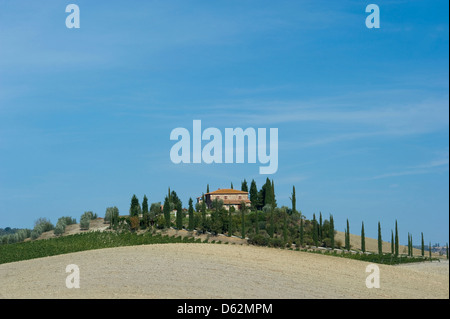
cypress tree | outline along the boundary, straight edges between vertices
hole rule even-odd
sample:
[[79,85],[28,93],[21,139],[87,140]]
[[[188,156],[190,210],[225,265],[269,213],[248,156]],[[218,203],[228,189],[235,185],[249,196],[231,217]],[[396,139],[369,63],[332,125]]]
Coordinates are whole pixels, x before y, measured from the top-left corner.
[[[272,204],[273,203],[272,194],[272,185],[269,179],[270,178],[266,178],[266,182],[264,186],[262,188],[262,195],[264,196],[263,201],[264,199],[263,206],[263,207],[268,204]],[[273,205],[272,206],[273,208]]]
[[234,207],[233,206],[229,208],[228,215],[228,237],[231,237],[233,232],[232,225],[232,212],[234,211]]
[[429,242],[429,255],[430,263],[432,260],[432,249],[431,242]]
[[346,237],[346,241],[345,246],[346,250],[350,250],[350,239],[349,222],[347,218],[347,222]]
[[132,196],[129,213],[131,217],[135,216],[139,216],[138,215],[140,211],[140,206],[139,201],[135,194]]
[[382,243],[381,226],[379,221],[378,224],[378,251],[379,255],[382,255]]
[[177,207],[176,205],[177,210],[176,217],[176,221],[177,229],[180,230],[181,230],[183,226],[182,219],[183,221],[182,204],[180,200],[177,201]]
[[312,227],[312,235],[314,244],[317,248],[318,245],[317,222],[315,215],[315,213],[313,214]]
[[394,234],[392,229],[391,232],[391,253],[393,256],[395,251],[394,244]]
[[233,184],[231,181],[231,187],[230,185],[231,189],[234,189]]
[[142,224],[145,228],[149,227],[150,223],[149,209],[148,204],[148,199],[145,194],[143,199],[142,206]]
[[148,201],[148,199],[145,194],[143,199],[142,206],[142,213],[144,214],[149,212]]
[[165,221],[165,226],[166,228],[170,228],[171,224],[170,215],[170,206],[169,197],[167,196],[166,195],[163,208],[163,212]]
[[408,256],[412,256],[412,240],[411,235],[412,234],[408,233]]
[[362,222],[361,235],[361,248],[362,252],[363,252],[367,251],[365,249],[365,235],[364,226],[364,222]]
[[320,243],[323,239],[323,234],[322,227],[323,229],[322,215],[320,211],[319,221],[318,236]]
[[335,236],[334,231],[334,219],[332,215],[330,213],[330,232],[329,237],[331,240],[331,248],[333,249],[335,248],[335,244],[334,237]]
[[207,184],[207,188],[206,193],[207,193],[211,192],[209,190],[209,184]]
[[241,237],[243,239],[245,239],[245,232],[246,234],[245,227],[245,218],[246,206],[245,202],[242,201],[241,204]]
[[191,232],[194,228],[194,216],[193,201],[191,197],[189,200],[189,206],[188,210],[189,216],[189,223],[188,228]]
[[424,256],[424,242],[423,231],[421,234],[421,254],[423,258]]
[[244,180],[241,185],[241,191],[249,192],[248,191],[248,187],[247,182],[244,178]]
[[278,206],[276,204],[275,192],[274,187],[274,182],[272,178],[271,187],[271,203],[273,207],[274,207]]
[[251,205],[253,209],[256,209],[258,201],[258,192],[256,184],[257,183],[253,180],[252,180],[250,188],[249,196],[250,196]]
[[299,238],[299,242],[300,246],[303,246],[304,242],[304,230],[303,219],[301,215],[300,219],[300,223]]
[[206,206],[205,197],[203,193],[202,195],[201,212],[201,219],[202,227],[202,231],[206,231],[206,226],[207,228],[206,221]]
[[345,239],[344,240],[344,249],[347,249],[347,244],[348,240],[347,236],[348,237],[347,229],[345,229],[344,232]]
[[398,256],[399,254],[399,244],[398,227],[397,221],[396,219],[395,226],[395,256]]
[[291,198],[292,208],[292,213],[295,213],[296,211],[296,201],[295,186],[293,186],[292,194],[291,195],[290,200]]

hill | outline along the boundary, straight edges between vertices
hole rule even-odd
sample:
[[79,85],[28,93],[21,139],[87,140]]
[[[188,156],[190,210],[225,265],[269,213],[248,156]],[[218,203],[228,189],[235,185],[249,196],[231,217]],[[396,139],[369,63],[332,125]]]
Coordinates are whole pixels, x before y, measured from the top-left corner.
[[[108,229],[109,225],[104,223],[104,218],[98,218],[91,221],[90,228],[88,231],[104,231]],[[236,237],[230,237],[220,234],[219,236],[209,237],[212,239],[219,240],[223,242],[228,242],[238,244],[246,244],[246,241]],[[366,237],[366,251],[378,253],[378,240],[376,239]],[[169,230],[157,231],[171,236],[175,235],[182,236],[193,236],[193,233],[183,230],[167,229]],[[66,231],[62,236],[66,236],[79,233],[86,232],[86,231],[80,229],[80,224],[74,224],[66,227]],[[361,250],[361,237],[358,235],[350,234],[351,249]],[[56,237],[52,230],[41,234],[38,240]],[[336,231],[335,240],[344,243],[345,236],[344,232]],[[389,242],[383,241],[383,252],[387,253],[391,253],[391,243]],[[400,245],[399,248],[401,254],[406,253],[407,251],[407,246]],[[420,249],[413,249],[414,256],[420,256],[421,252]],[[204,234],[202,235],[195,235],[195,237],[204,240],[209,236]],[[439,257],[439,254],[433,253],[433,257]],[[425,256],[428,256],[427,252]]]
[[[412,264],[397,266],[379,265],[380,273],[380,288],[368,289],[365,284],[367,262],[296,251],[241,245],[185,244],[150,245],[121,247],[87,251],[4,264],[0,265],[0,297],[9,298],[225,298],[235,299],[252,298],[435,298],[449,298],[449,282],[448,261],[440,262]],[[77,264],[80,270],[80,289],[67,289],[65,285],[66,276],[65,267],[70,264]]]

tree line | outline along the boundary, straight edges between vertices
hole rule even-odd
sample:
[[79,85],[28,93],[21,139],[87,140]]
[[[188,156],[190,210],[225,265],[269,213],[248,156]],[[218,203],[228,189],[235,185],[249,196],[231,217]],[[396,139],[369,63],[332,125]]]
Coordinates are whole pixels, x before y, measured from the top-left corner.
[[[110,224],[111,229],[121,231],[128,230],[133,232],[153,228],[166,229],[171,227],[215,235],[220,234],[245,238],[252,244],[265,246],[284,247],[303,247],[308,246],[332,248],[340,248],[350,251],[352,247],[350,239],[350,226],[347,218],[344,234],[344,242],[335,239],[336,234],[333,215],[324,218],[320,211],[317,217],[314,212],[312,219],[308,219],[297,208],[296,190],[294,185],[290,196],[291,206],[277,206],[274,181],[267,178],[262,187],[258,190],[255,180],[251,180],[250,187],[245,179],[241,182],[241,190],[249,193],[250,207],[242,202],[240,211],[233,208],[226,210],[222,201],[216,198],[209,209],[206,205],[203,193],[203,201],[194,205],[192,198],[189,198],[187,209],[183,208],[182,202],[175,190],[169,188],[162,205],[158,202],[150,203],[145,194],[141,204],[136,195],[132,195],[128,215],[121,216],[117,207],[108,207],[105,213],[104,222]],[[34,230],[25,230],[0,237],[0,244],[20,242],[27,238],[37,239],[43,232],[53,230],[55,235],[59,236],[63,234],[67,225],[73,224],[77,221],[69,217],[60,217],[55,227],[49,220],[42,218],[35,222]],[[400,256],[398,225],[396,220],[395,227],[391,232],[391,255]],[[91,220],[96,219],[97,215],[90,211],[82,213],[80,220],[80,229],[89,230]],[[361,252],[366,253],[366,248],[364,222],[362,222],[360,240]],[[378,221],[378,254],[383,255],[383,249],[381,231],[381,223]],[[407,256],[413,256],[413,240],[412,235],[408,233],[408,245]],[[421,237],[421,257],[425,256],[426,248],[422,232]],[[208,183],[206,193],[210,192]]]

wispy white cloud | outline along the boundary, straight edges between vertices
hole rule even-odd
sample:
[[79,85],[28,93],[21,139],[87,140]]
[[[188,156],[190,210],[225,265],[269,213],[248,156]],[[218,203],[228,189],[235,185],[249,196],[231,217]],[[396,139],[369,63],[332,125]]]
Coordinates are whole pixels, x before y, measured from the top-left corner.
[[447,158],[443,158],[435,160],[430,161],[426,163],[417,165],[415,166],[407,167],[403,170],[399,171],[386,173],[375,176],[367,179],[370,180],[375,180],[387,178],[414,175],[419,175],[437,172],[443,169],[448,171],[449,165],[449,159],[447,154]]

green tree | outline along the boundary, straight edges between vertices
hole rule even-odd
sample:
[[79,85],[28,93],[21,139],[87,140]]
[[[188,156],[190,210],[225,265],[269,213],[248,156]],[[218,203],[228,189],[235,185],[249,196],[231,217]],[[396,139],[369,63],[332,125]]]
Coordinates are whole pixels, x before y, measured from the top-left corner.
[[350,239],[349,222],[347,218],[347,227],[345,233],[346,231],[345,242],[345,248],[346,250],[350,250]]
[[253,180],[252,180],[250,188],[250,197],[251,205],[253,209],[257,209],[256,208],[258,204],[258,192],[256,184],[257,183]]
[[209,188],[209,184],[207,184],[207,188],[206,193],[209,193],[210,192]]
[[201,211],[201,215],[202,231],[206,231],[206,206],[205,197],[206,196],[202,195]]
[[269,213],[269,220],[270,224],[269,231],[269,235],[272,239],[274,236],[275,227],[274,220],[274,209],[270,204],[266,204],[264,207],[264,211],[266,214]]
[[147,199],[146,195],[144,195],[142,205],[142,213],[144,214],[149,212],[148,201],[148,197]]
[[246,207],[246,203],[243,201],[242,201],[240,206],[241,216],[241,238],[244,239],[245,239],[246,232],[245,227],[245,214],[247,209]]
[[361,235],[361,248],[362,252],[365,252],[366,251],[365,244],[365,235],[364,226],[364,222],[362,222]]
[[410,256],[413,257],[413,252],[414,254],[413,247],[413,237],[411,233],[410,238]]
[[335,249],[335,238],[334,240],[335,235],[334,222],[334,218],[330,213],[330,222],[329,237],[331,241],[331,248],[334,249]]
[[92,212],[86,212],[81,216],[80,221],[80,229],[83,230],[89,230],[90,226],[91,216],[92,216]]
[[283,238],[285,245],[288,241],[288,229],[287,225],[288,221],[287,220],[288,218],[287,213],[285,209],[282,210],[283,218]]
[[381,225],[379,221],[378,223],[378,254],[380,255],[384,254],[382,252],[382,242]]
[[114,206],[115,207],[110,207],[106,208],[106,210],[104,220],[105,223],[110,223],[111,228],[113,225],[113,219],[115,215],[115,214],[117,210],[117,217],[118,215],[118,208]]
[[241,191],[249,192],[248,191],[248,187],[247,182],[244,178],[244,180],[241,184]]
[[181,230],[183,227],[183,219],[182,204],[180,200],[179,199],[176,203],[176,211],[177,209],[176,216],[176,225],[178,230]]
[[228,237],[231,237],[233,233],[233,218],[234,206],[231,206],[228,211]]
[[212,202],[212,207],[213,209],[211,213],[211,231],[213,234],[217,234],[221,233],[223,226],[223,222],[220,215],[221,211],[223,208],[223,200],[221,200],[217,198],[215,198]]
[[233,189],[234,189],[232,181],[230,186],[232,190]]
[[318,236],[319,241],[322,241],[323,239],[323,227],[322,214],[320,211],[319,219]]
[[166,228],[170,228],[171,224],[171,220],[170,216],[171,210],[170,205],[169,196],[166,196],[165,199],[163,209],[164,218],[165,222],[165,226]]
[[141,210],[138,198],[137,199],[136,195],[133,195],[131,201],[129,213],[130,217],[137,216],[140,214]]
[[275,193],[274,182],[272,178],[271,187],[271,204],[273,208],[277,207]]
[[408,250],[407,255],[410,256],[411,256],[411,237],[409,231],[408,234]]
[[299,242],[300,246],[303,246],[304,244],[304,225],[303,218],[304,217],[300,216],[300,221],[299,238]]
[[295,213],[296,211],[296,197],[295,186],[293,186],[293,188],[292,193],[290,198],[292,206],[292,213]]
[[398,228],[397,219],[395,222],[395,256],[398,256],[399,254],[399,241]]
[[394,234],[392,229],[391,232],[391,253],[393,256],[395,252],[394,243]]
[[312,225],[312,238],[315,246],[318,247],[318,229],[316,217],[314,212],[313,216]]
[[272,185],[269,179],[270,178],[266,178],[266,182],[263,186],[262,188],[264,199],[263,206],[268,205],[266,204],[272,205],[273,200],[272,195]]
[[424,242],[423,231],[421,234],[421,254],[423,258],[424,256]]
[[189,223],[188,228],[191,232],[194,228],[194,216],[193,201],[191,197],[189,200],[189,206],[188,210],[189,216]]
[[142,205],[142,226],[145,228],[149,227],[150,223],[150,217],[148,203],[148,198],[144,194]]
[[429,255],[430,263],[432,260],[432,249],[431,242],[429,242]]

